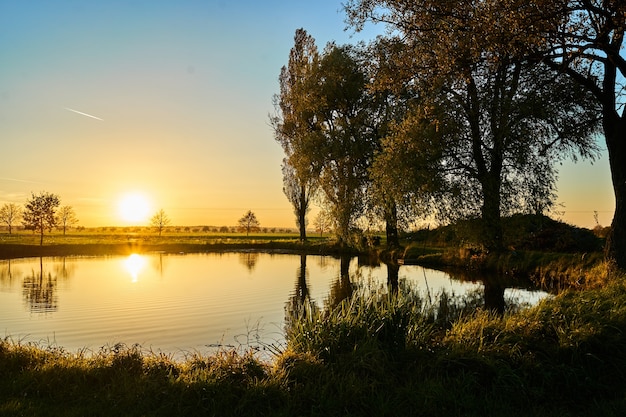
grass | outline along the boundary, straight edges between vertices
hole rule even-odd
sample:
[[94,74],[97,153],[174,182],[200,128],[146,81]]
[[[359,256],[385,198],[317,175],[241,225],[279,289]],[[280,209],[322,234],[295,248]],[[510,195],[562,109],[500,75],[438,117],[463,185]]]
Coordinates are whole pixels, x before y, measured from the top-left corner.
[[333,239],[326,237],[321,238],[316,236],[310,237],[306,243],[300,243],[298,234],[294,232],[270,233],[239,233],[203,232],[166,232],[161,236],[148,230],[138,232],[121,229],[103,231],[99,229],[84,229],[86,230],[69,232],[65,235],[57,231],[47,234],[44,238],[43,245],[39,245],[39,235],[24,231],[0,234],[0,259],[20,258],[24,257],[86,255],[92,256],[101,255],[126,255],[132,253],[163,252],[169,253],[230,251],[249,249],[270,251],[320,253],[332,253],[338,250]]
[[[245,349],[223,350],[209,356],[191,354],[183,360],[144,351],[138,346],[113,345],[98,352],[67,352],[57,347],[0,340],[0,416],[269,416],[359,416],[363,415],[476,416],[626,416],[626,276],[593,253],[551,253],[530,250],[506,253],[506,258],[486,259],[492,269],[536,269],[536,283],[555,286],[556,295],[529,309],[516,309],[498,315],[475,307],[474,299],[443,296],[435,306],[401,286],[398,294],[359,292],[342,302],[319,309],[292,305],[293,314],[286,323],[286,346],[268,361]],[[309,245],[299,244],[295,233],[261,233],[248,236],[236,233],[167,233],[163,235],[89,231],[47,235],[41,248],[32,234],[0,235],[0,257],[44,256],[48,254],[123,253],[142,251],[202,251],[247,249],[301,251],[332,251],[332,240],[311,238]],[[407,248],[407,252],[435,263],[445,261],[445,247],[435,247],[420,241]]]
[[600,288],[577,291],[570,290],[545,300],[533,308],[498,315],[476,308],[464,299],[445,296],[434,306],[402,287],[397,295],[358,292],[335,307],[293,309],[299,313],[288,322],[286,347],[267,363],[248,350],[224,350],[210,356],[191,355],[182,361],[143,351],[137,346],[111,346],[95,354],[65,352],[58,348],[0,340],[0,416],[222,416],[235,415],[258,416],[363,416],[368,415],[471,416],[623,416],[626,410],[626,275],[611,270],[609,282]]

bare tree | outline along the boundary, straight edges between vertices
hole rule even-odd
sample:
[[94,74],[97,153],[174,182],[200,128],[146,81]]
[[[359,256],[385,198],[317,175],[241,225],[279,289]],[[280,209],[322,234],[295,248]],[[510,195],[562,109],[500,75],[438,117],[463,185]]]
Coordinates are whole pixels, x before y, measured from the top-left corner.
[[241,230],[246,230],[246,236],[248,236],[250,232],[258,229],[260,225],[259,221],[257,220],[256,216],[253,212],[249,210],[239,221],[239,225]]
[[329,231],[331,227],[331,221],[329,213],[325,210],[321,210],[314,219],[314,224],[315,230],[319,232],[321,238],[324,232]]
[[5,223],[7,226],[10,235],[12,232],[12,227],[18,222],[21,217],[22,213],[22,209],[20,205],[13,203],[5,203],[0,209],[0,222]]
[[67,229],[78,223],[78,218],[77,218],[73,208],[70,206],[62,206],[59,210],[56,217],[56,221],[59,228],[63,230],[63,235],[65,235]]
[[171,223],[171,221],[163,209],[158,210],[150,220],[150,225],[155,228],[158,232],[160,237],[162,235],[162,231]]

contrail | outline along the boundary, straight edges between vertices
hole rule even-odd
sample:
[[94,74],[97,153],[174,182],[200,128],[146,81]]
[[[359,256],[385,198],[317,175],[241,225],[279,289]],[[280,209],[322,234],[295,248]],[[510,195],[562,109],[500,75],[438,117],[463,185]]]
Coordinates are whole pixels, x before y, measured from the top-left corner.
[[83,112],[73,109],[65,107],[66,110],[82,115],[92,118],[102,121],[104,120],[100,118]]

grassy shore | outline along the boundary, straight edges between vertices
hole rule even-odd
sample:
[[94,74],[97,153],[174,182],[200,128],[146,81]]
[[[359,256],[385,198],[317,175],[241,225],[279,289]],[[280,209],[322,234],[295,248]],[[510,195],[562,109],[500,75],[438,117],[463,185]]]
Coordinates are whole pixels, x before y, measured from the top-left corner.
[[473,308],[460,299],[448,298],[438,306],[429,306],[415,294],[404,292],[392,297],[386,294],[360,294],[333,308],[313,311],[305,305],[297,308],[287,326],[287,345],[281,352],[275,351],[271,361],[261,361],[252,351],[222,351],[210,356],[192,355],[179,362],[166,356],[142,352],[139,347],[113,346],[96,353],[68,353],[59,348],[22,344],[7,340],[0,342],[0,416],[365,416],[621,416],[626,415],[626,277],[613,271],[611,280],[603,288],[583,291],[566,291],[532,308],[499,316]]
[[165,233],[161,236],[148,231],[140,232],[111,231],[105,232],[95,229],[81,231],[73,231],[65,235],[57,231],[45,235],[43,245],[39,245],[39,236],[32,233],[22,231],[10,234],[0,234],[0,259],[49,256],[89,256],[128,255],[132,253],[148,253],[152,252],[171,253],[189,253],[249,250],[268,251],[289,253],[300,252],[315,254],[328,254],[337,253],[340,249],[335,246],[332,239],[324,237],[310,237],[305,244],[300,243],[296,233],[232,233],[204,232],[188,233]]
[[[584,274],[586,285],[570,286],[534,307],[496,315],[473,306],[470,299],[443,296],[439,305],[430,305],[410,290],[401,288],[397,295],[357,293],[337,306],[326,306],[319,311],[308,304],[293,306],[286,327],[286,345],[279,350],[269,345],[271,359],[244,348],[220,351],[210,356],[191,354],[184,361],[145,351],[139,346],[112,345],[97,352],[68,352],[59,347],[22,343],[8,339],[0,340],[0,416],[379,416],[626,416],[626,275],[597,258],[575,254],[561,256],[528,252],[514,262],[540,264],[547,259],[562,264],[568,275]],[[46,236],[42,247],[33,235],[1,236],[0,256],[95,255],[153,251],[182,252],[247,249],[289,251],[329,251],[333,242],[318,238],[303,248],[294,234],[261,234],[250,236],[239,234],[175,234],[162,236],[114,233]],[[437,252],[419,244],[425,256],[437,257]]]

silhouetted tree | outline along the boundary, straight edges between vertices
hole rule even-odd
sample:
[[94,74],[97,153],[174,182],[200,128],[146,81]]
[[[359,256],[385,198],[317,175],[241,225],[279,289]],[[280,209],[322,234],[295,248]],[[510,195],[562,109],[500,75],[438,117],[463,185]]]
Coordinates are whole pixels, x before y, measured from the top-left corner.
[[171,223],[171,221],[163,209],[158,210],[152,217],[150,221],[150,225],[157,230],[160,236],[162,235],[162,231]]
[[311,199],[315,195],[317,187],[315,181],[309,180],[303,180],[299,177],[295,168],[290,165],[287,158],[285,158],[283,164],[282,170],[283,174],[283,191],[292,205],[296,216],[296,224],[299,230],[299,238],[302,243],[306,241],[307,214],[310,208]]
[[241,230],[246,232],[247,237],[251,231],[257,230],[260,225],[259,221],[257,220],[256,216],[253,212],[249,210],[239,221],[239,226]]
[[63,230],[63,235],[65,235],[68,228],[78,223],[78,220],[74,211],[71,206],[61,206],[56,216],[58,227]]
[[[411,109],[385,143],[383,151],[393,153],[399,171],[405,173],[431,168],[427,177],[438,180],[438,189],[446,194],[439,209],[440,214],[480,215],[482,219],[481,241],[487,249],[500,250],[502,246],[501,211],[510,211],[529,204],[545,207],[553,202],[556,173],[554,162],[567,156],[581,155],[593,158],[598,151],[593,138],[598,126],[597,109],[591,96],[565,76],[556,76],[543,64],[527,59],[531,49],[517,43],[517,35],[525,33],[517,19],[529,11],[526,2],[477,1],[402,0],[391,2],[385,1],[353,0],[347,7],[349,17],[356,27],[361,27],[365,21],[380,21],[390,25],[389,42],[397,44],[389,58],[394,64],[378,83],[385,85],[413,86],[417,94]],[[407,147],[414,150],[412,158],[403,160]],[[521,201],[520,195],[525,196],[529,201]]]
[[12,232],[12,227],[20,220],[22,212],[21,206],[17,204],[13,203],[5,203],[0,209],[0,222],[1,222],[7,225],[9,234],[13,233]]
[[280,94],[274,96],[274,105],[278,114],[270,118],[274,131],[275,138],[281,145],[285,154],[283,162],[283,190],[288,199],[293,206],[301,241],[306,241],[306,217],[311,199],[316,193],[320,168],[319,164],[313,164],[306,156],[315,146],[317,132],[316,123],[316,115],[310,103],[310,85],[313,79],[312,74],[318,65],[319,57],[315,41],[304,29],[297,29],[294,38],[294,45],[290,52],[288,65],[282,67],[279,79],[280,85]]
[[[626,25],[626,1],[576,0],[533,0],[531,9],[536,11],[530,20],[522,24],[525,30],[531,27],[536,30],[527,34],[526,42],[536,45],[535,58],[545,63],[555,70],[565,74],[592,94],[600,105],[600,115],[608,155],[615,200],[615,210],[610,231],[607,237],[605,251],[607,258],[614,259],[620,268],[626,269],[626,121],[624,86],[624,79],[626,75],[626,51],[624,44]],[[549,28],[537,34],[537,29],[545,27]]]
[[60,203],[59,197],[57,195],[45,192],[41,192],[37,195],[31,192],[31,198],[26,202],[24,212],[22,218],[22,222],[25,228],[40,233],[40,245],[43,245],[43,238],[45,230],[51,231],[56,225],[56,210]]

